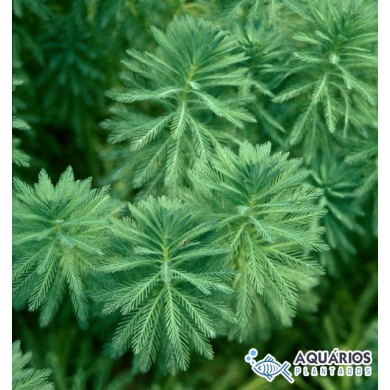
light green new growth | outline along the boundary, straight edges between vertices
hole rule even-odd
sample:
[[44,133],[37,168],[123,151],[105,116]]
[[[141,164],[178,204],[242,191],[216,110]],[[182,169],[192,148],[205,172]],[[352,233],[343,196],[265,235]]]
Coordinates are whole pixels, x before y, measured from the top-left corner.
[[210,360],[214,356],[209,340],[217,335],[225,322],[232,322],[234,317],[225,301],[233,291],[227,284],[231,278],[232,272],[223,268],[220,258],[227,250],[210,245],[214,226],[211,222],[202,222],[201,213],[193,210],[188,204],[184,204],[178,199],[170,200],[164,197],[155,199],[151,197],[134,205],[129,205],[131,217],[113,221],[112,231],[122,242],[119,248],[119,254],[110,260],[103,268],[106,272],[115,273],[117,280],[96,294],[96,298],[104,304],[103,312],[107,315],[119,309],[123,317],[113,338],[112,351],[115,356],[121,355],[131,347],[136,357],[136,365],[140,371],[146,372],[156,360],[169,373],[174,374],[178,369],[186,370],[189,364],[191,348]]
[[36,370],[36,369],[26,367],[29,362],[30,362],[32,355],[31,353],[22,354],[20,346],[20,342],[19,340],[12,343],[12,390],[54,390],[54,387],[52,383],[47,380],[51,373],[51,370],[47,369]]
[[[168,189],[176,189],[186,178],[186,172],[196,158],[211,159],[215,145],[235,142],[234,128],[243,128],[245,122],[254,122],[254,119],[244,107],[250,96],[240,97],[238,93],[239,87],[245,86],[247,69],[242,66],[245,58],[233,36],[205,21],[188,17],[174,18],[165,34],[156,28],[152,29],[153,35],[159,46],[155,54],[133,50],[128,51],[129,59],[123,62],[127,70],[123,77],[125,87],[110,91],[108,95],[120,103],[133,104],[130,108],[122,106],[114,110],[116,117],[105,122],[103,126],[111,130],[110,141],[115,143],[129,140],[129,157],[136,167],[133,180],[134,187],[148,186],[153,191],[164,184]],[[141,113],[149,109],[149,114]],[[151,116],[150,111],[156,115]]]
[[288,153],[271,153],[271,143],[253,146],[246,141],[241,147],[238,155],[227,149],[219,149],[212,162],[198,162],[190,175],[194,186],[201,195],[200,200],[202,207],[208,207],[206,214],[209,219],[219,221],[218,240],[231,247],[230,264],[238,273],[233,283],[237,298],[236,308],[238,324],[236,336],[242,339],[246,336],[251,318],[260,299],[283,324],[291,324],[291,318],[295,315],[298,302],[298,291],[306,277],[321,275],[322,269],[310,256],[310,251],[322,251],[327,249],[321,238],[323,229],[317,224],[326,211],[316,203],[323,191],[303,185],[310,172],[301,167],[302,163],[301,159],[288,159]]
[[108,196],[108,187],[98,189],[91,189],[91,179],[81,181],[74,179],[72,169],[68,168],[61,176],[55,187],[43,169],[39,175],[38,183],[31,187],[18,179],[14,179],[15,198],[13,204],[13,243],[14,247],[13,282],[13,299],[16,307],[23,307],[27,301],[30,312],[41,308],[40,323],[43,327],[49,323],[60,307],[66,287],[68,287],[76,316],[81,324],[86,324],[88,315],[88,305],[85,290],[85,275],[95,275],[97,263],[105,253],[108,237],[108,218],[116,211],[117,203]]

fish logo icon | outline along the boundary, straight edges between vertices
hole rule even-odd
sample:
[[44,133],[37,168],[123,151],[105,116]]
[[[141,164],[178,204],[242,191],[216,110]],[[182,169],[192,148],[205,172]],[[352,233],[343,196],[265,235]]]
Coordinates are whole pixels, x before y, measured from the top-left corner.
[[284,376],[285,379],[291,383],[294,383],[294,379],[292,378],[291,374],[288,370],[292,364],[286,361],[282,364],[275,359],[271,354],[267,354],[262,360],[258,361],[254,359],[258,354],[258,352],[255,348],[251,348],[245,357],[245,361],[251,365],[253,370],[257,375],[262,377],[266,379],[270,382],[272,382],[276,376],[280,374]]

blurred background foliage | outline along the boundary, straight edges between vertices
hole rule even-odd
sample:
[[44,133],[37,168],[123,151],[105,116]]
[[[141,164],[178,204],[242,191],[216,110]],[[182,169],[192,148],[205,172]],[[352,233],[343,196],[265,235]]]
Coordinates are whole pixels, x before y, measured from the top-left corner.
[[92,176],[94,186],[112,184],[112,194],[125,202],[137,198],[137,191],[123,180],[134,173],[133,162],[139,151],[129,157],[127,145],[111,145],[107,142],[108,134],[100,123],[112,116],[111,111],[115,104],[106,94],[107,90],[121,86],[122,63],[128,49],[154,52],[157,46],[151,31],[151,25],[165,30],[175,15],[189,15],[206,20],[233,34],[247,58],[245,65],[249,82],[242,85],[241,95],[251,97],[246,103],[247,109],[256,120],[239,130],[239,137],[255,143],[272,142],[274,150],[290,151],[292,156],[303,157],[312,174],[307,185],[325,188],[321,201],[329,211],[323,221],[331,251],[321,254],[321,261],[327,272],[313,291],[301,297],[301,309],[290,328],[284,328],[267,318],[261,318],[261,332],[253,335],[253,344],[241,344],[221,338],[214,341],[215,358],[211,362],[194,356],[189,371],[168,378],[155,369],[144,375],[132,373],[132,353],[113,361],[105,351],[106,343],[115,326],[115,318],[96,317],[88,331],[80,330],[73,317],[70,299],[62,306],[61,314],[45,329],[39,328],[36,314],[23,311],[14,313],[14,340],[20,339],[22,352],[32,352],[31,365],[37,369],[51,368],[50,379],[57,389],[138,389],[165,390],[214,389],[287,389],[291,386],[280,376],[271,384],[255,376],[243,359],[250,347],[257,347],[260,356],[271,353],[280,360],[292,360],[298,350],[371,349],[374,355],[373,376],[369,378],[345,377],[297,378],[293,387],[303,389],[377,389],[376,369],[377,331],[377,137],[376,106],[377,84],[376,61],[377,3],[373,0],[208,0],[110,0],[13,0],[13,151],[14,175],[30,183],[34,182],[40,169],[44,168],[55,181],[70,163],[78,179]]

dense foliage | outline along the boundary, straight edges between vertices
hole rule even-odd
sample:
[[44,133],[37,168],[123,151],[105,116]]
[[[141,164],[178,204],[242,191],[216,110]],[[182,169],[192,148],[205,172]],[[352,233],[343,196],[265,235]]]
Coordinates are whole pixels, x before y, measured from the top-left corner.
[[374,0],[167,0],[69,0],[13,0],[13,8],[13,267],[14,342],[13,347],[13,389],[134,389],[233,389],[284,388],[289,385],[281,376],[271,384],[255,376],[243,359],[250,347],[291,362],[298,350],[371,349],[374,357],[372,377],[296,377],[296,388],[342,389],[376,389],[377,313],[377,92],[377,8]]

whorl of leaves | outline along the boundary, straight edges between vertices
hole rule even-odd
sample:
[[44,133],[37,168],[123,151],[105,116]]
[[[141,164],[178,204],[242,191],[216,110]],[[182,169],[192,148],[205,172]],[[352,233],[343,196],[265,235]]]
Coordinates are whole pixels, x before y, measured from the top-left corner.
[[13,299],[16,307],[23,307],[27,301],[31,311],[41,308],[40,323],[43,327],[49,323],[57,311],[63,299],[66,286],[68,286],[75,313],[80,323],[85,324],[87,320],[88,308],[85,292],[85,279],[87,275],[96,274],[96,264],[105,252],[108,240],[108,217],[115,212],[117,205],[108,194],[108,187],[97,189],[91,189],[91,179],[83,180],[75,180],[70,167],[61,176],[55,187],[46,172],[42,170],[37,184],[32,187],[18,179],[14,179],[15,198],[13,204],[13,243],[14,247],[13,282]]
[[238,91],[246,82],[247,69],[241,66],[245,58],[233,36],[201,19],[188,17],[175,18],[165,33],[152,27],[153,35],[159,46],[154,54],[132,50],[127,51],[129,57],[124,63],[127,70],[123,76],[124,87],[110,91],[109,96],[121,103],[133,105],[129,107],[123,105],[114,109],[114,118],[105,122],[103,126],[111,131],[109,140],[114,143],[125,141],[129,142],[129,160],[137,150],[143,150],[134,161],[136,168],[132,184],[136,187],[155,189],[163,185],[175,189],[186,179],[186,172],[196,158],[210,159],[216,144],[235,142],[234,128],[243,128],[245,122],[254,122],[253,116],[243,107],[250,97],[239,98]]
[[240,148],[238,155],[226,148],[219,150],[211,163],[198,162],[190,176],[197,191],[201,193],[201,204],[208,207],[207,216],[219,223],[218,240],[230,246],[231,250],[230,261],[238,273],[233,283],[237,295],[238,337],[244,338],[257,300],[261,299],[278,320],[285,324],[289,324],[296,311],[298,300],[298,286],[305,276],[319,276],[322,272],[321,267],[310,256],[310,251],[322,251],[327,249],[321,238],[323,230],[318,224],[325,211],[317,202],[323,190],[310,188],[304,182],[310,172],[302,167],[301,159],[288,159],[288,153],[271,153],[271,143],[254,146],[246,141]]
[[336,132],[346,135],[350,130],[361,131],[362,124],[372,125],[375,121],[376,91],[372,86],[376,79],[377,59],[376,51],[377,33],[375,8],[365,1],[358,0],[336,1],[338,0],[301,2],[290,0],[288,4],[295,18],[293,39],[295,43],[294,52],[288,47],[291,57],[285,69],[285,87],[273,101],[278,102],[289,102],[286,109],[294,113],[295,120],[289,136],[290,145],[303,144],[302,153],[306,160],[313,160],[319,147],[329,147],[329,142],[333,139],[332,134]]
[[188,368],[191,349],[210,359],[214,356],[209,340],[216,336],[224,322],[232,322],[234,318],[225,301],[233,291],[227,284],[232,275],[228,270],[223,269],[220,259],[227,250],[210,245],[213,231],[213,224],[202,222],[199,213],[177,199],[170,200],[164,197],[155,199],[150,197],[146,200],[129,206],[131,217],[113,221],[113,232],[122,242],[119,248],[119,254],[107,263],[102,269],[115,275],[117,280],[96,293],[96,298],[104,304],[103,313],[109,314],[119,309],[123,317],[115,333],[112,344],[113,355],[120,356],[131,347],[135,355],[137,368],[143,372],[148,371],[158,356],[158,363],[166,371],[173,374],[179,369],[184,370]]

